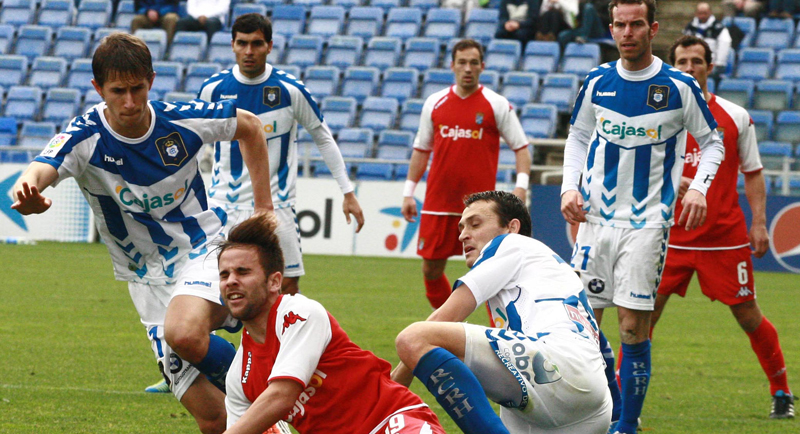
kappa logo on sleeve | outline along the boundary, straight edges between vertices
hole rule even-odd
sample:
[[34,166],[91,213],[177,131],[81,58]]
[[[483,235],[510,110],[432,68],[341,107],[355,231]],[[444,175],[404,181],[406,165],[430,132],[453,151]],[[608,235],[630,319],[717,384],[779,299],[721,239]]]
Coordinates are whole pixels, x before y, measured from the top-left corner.
[[306,319],[296,314],[292,311],[284,316],[283,328],[281,333],[284,333],[287,328],[299,321],[306,321]]

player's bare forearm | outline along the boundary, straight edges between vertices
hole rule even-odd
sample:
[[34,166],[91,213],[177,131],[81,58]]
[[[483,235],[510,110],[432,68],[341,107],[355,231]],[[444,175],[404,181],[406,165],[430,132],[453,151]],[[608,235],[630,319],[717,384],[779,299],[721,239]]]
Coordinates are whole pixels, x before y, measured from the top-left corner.
[[682,199],[688,190],[689,187],[692,181],[692,178],[682,176],[681,181],[679,187],[678,199]]
[[684,226],[687,231],[694,229],[704,224],[707,214],[707,204],[705,196],[699,190],[689,189],[683,199],[683,210],[679,218],[678,225]]
[[764,256],[769,246],[769,238],[766,226],[766,192],[765,181],[762,171],[751,173],[744,174],[745,180],[745,192],[749,205],[751,209],[752,217],[750,232],[750,242],[753,248],[753,255],[759,258]]
[[253,114],[245,110],[237,109],[237,130],[232,140],[238,140],[243,159],[247,167],[252,182],[254,199],[254,207],[256,212],[269,212],[274,209],[270,185],[269,160],[266,142],[261,126],[261,121]]
[[477,308],[477,301],[467,285],[462,284],[450,295],[444,304],[433,312],[427,319],[427,321],[442,322],[460,322],[465,320]]
[[26,170],[18,179],[12,189],[12,196],[15,202],[10,207],[23,215],[37,214],[45,212],[50,207],[52,203],[51,199],[44,197],[41,193],[44,189],[51,185],[58,177],[58,173],[53,167],[48,164],[37,162],[32,162]]
[[577,190],[568,190],[561,195],[561,212],[566,221],[571,224],[577,224],[587,221],[585,216],[587,212],[583,208],[583,204],[584,204],[582,195]]
[[430,153],[421,151],[414,149],[409,164],[409,170],[407,175],[407,179],[418,183],[424,174],[428,164]]
[[343,206],[343,211],[345,215],[347,223],[350,224],[351,222],[350,214],[354,216],[357,224],[356,233],[359,233],[364,224],[365,220],[363,211],[353,191],[344,195]]
[[409,387],[413,381],[414,377],[413,372],[401,361],[393,370],[391,373],[392,380],[404,386]]
[[271,381],[267,388],[253,403],[239,420],[224,433],[228,434],[261,434],[288,415],[303,389],[299,382],[285,379]]

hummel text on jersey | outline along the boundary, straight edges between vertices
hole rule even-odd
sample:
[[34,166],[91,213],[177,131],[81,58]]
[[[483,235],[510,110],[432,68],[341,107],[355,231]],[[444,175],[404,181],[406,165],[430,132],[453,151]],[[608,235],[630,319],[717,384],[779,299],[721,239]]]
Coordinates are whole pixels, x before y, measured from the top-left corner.
[[457,124],[454,129],[446,125],[440,125],[439,127],[441,136],[444,138],[453,138],[454,141],[460,138],[474,139],[478,140],[482,139],[483,133],[483,128],[476,130],[466,129],[460,128]]
[[616,95],[616,91],[606,92],[597,91],[596,96],[601,97],[615,97]]
[[287,328],[294,324],[298,321],[306,321],[306,319],[296,314],[292,311],[284,316],[284,320],[283,324],[282,333],[286,331]]
[[123,160],[122,158],[116,159],[113,157],[106,155],[104,155],[104,161],[113,163],[119,166],[123,165]]
[[222,99],[236,99],[238,98],[238,94],[221,94],[220,97]]

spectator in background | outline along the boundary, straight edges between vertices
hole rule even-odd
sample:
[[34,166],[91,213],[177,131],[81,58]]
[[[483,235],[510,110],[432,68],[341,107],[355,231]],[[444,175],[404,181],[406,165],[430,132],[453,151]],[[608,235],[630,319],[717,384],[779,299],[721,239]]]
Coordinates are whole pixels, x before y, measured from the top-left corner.
[[710,77],[716,80],[720,75],[726,71],[728,58],[730,52],[732,41],[731,35],[727,27],[720,21],[716,21],[715,17],[712,13],[710,4],[706,2],[697,3],[695,16],[692,20],[685,28],[683,33],[703,39],[710,47],[712,54],[712,62],[715,66]]
[[558,35],[558,41],[562,49],[570,42],[575,42],[584,43],[588,40],[606,37],[610,38],[610,34],[608,30],[610,22],[608,11],[608,5],[611,0],[581,0],[580,12],[577,18],[577,26],[573,29],[562,30]]
[[574,28],[579,9],[579,0],[546,0],[542,2],[536,29],[535,39],[541,41],[556,41],[557,35],[562,31]]
[[139,29],[163,28],[167,34],[167,43],[171,44],[172,39],[176,30],[176,25],[179,19],[179,0],[134,0],[134,7],[136,14],[131,23],[131,33],[135,33]]
[[794,14],[800,12],[800,0],[769,0],[768,5],[768,16],[774,18],[793,18]]
[[501,39],[515,39],[520,41],[524,46],[528,41],[532,39],[536,32],[538,15],[541,5],[540,0],[502,0],[499,7],[499,25],[495,37]]
[[188,0],[187,7],[187,16],[180,18],[176,25],[176,31],[202,31],[206,32],[210,41],[214,33],[222,29],[230,7],[230,0]]
[[725,17],[732,16],[743,15],[748,17],[757,18],[764,7],[762,0],[723,0],[723,12]]

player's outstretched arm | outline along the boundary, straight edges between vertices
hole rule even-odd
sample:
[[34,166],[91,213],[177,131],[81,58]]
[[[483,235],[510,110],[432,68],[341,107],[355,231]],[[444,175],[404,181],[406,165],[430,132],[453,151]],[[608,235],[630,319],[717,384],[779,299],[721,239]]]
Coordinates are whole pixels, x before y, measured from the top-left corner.
[[705,195],[699,191],[694,189],[689,189],[682,199],[683,210],[679,218],[678,225],[685,226],[686,231],[694,229],[704,224],[707,216],[707,204]]
[[12,189],[15,202],[10,207],[23,215],[38,214],[47,211],[52,204],[52,200],[42,195],[41,192],[55,181],[58,177],[58,173],[55,168],[48,164],[33,161],[17,181]]
[[750,241],[753,250],[752,254],[758,258],[760,258],[764,256],[769,246],[769,238],[766,226],[766,193],[765,180],[762,171],[752,173],[745,173],[745,193],[753,216],[749,233]]
[[253,188],[255,208],[255,213],[270,212],[274,210],[270,185],[269,162],[266,141],[261,126],[261,122],[253,113],[237,108],[237,128],[232,140],[238,140],[243,159],[250,175]]
[[408,172],[403,194],[404,195],[401,211],[407,222],[415,222],[418,214],[414,192],[416,185],[420,180],[427,169],[430,153],[414,149],[410,160]]
[[277,379],[270,382],[268,387],[255,401],[239,420],[224,433],[231,434],[260,434],[264,432],[288,415],[303,390],[302,384],[290,379]]
[[357,221],[356,233],[360,232],[360,231],[363,226],[365,221],[363,212],[357,199],[353,191],[344,195],[343,208],[347,223],[351,224],[351,214]]

